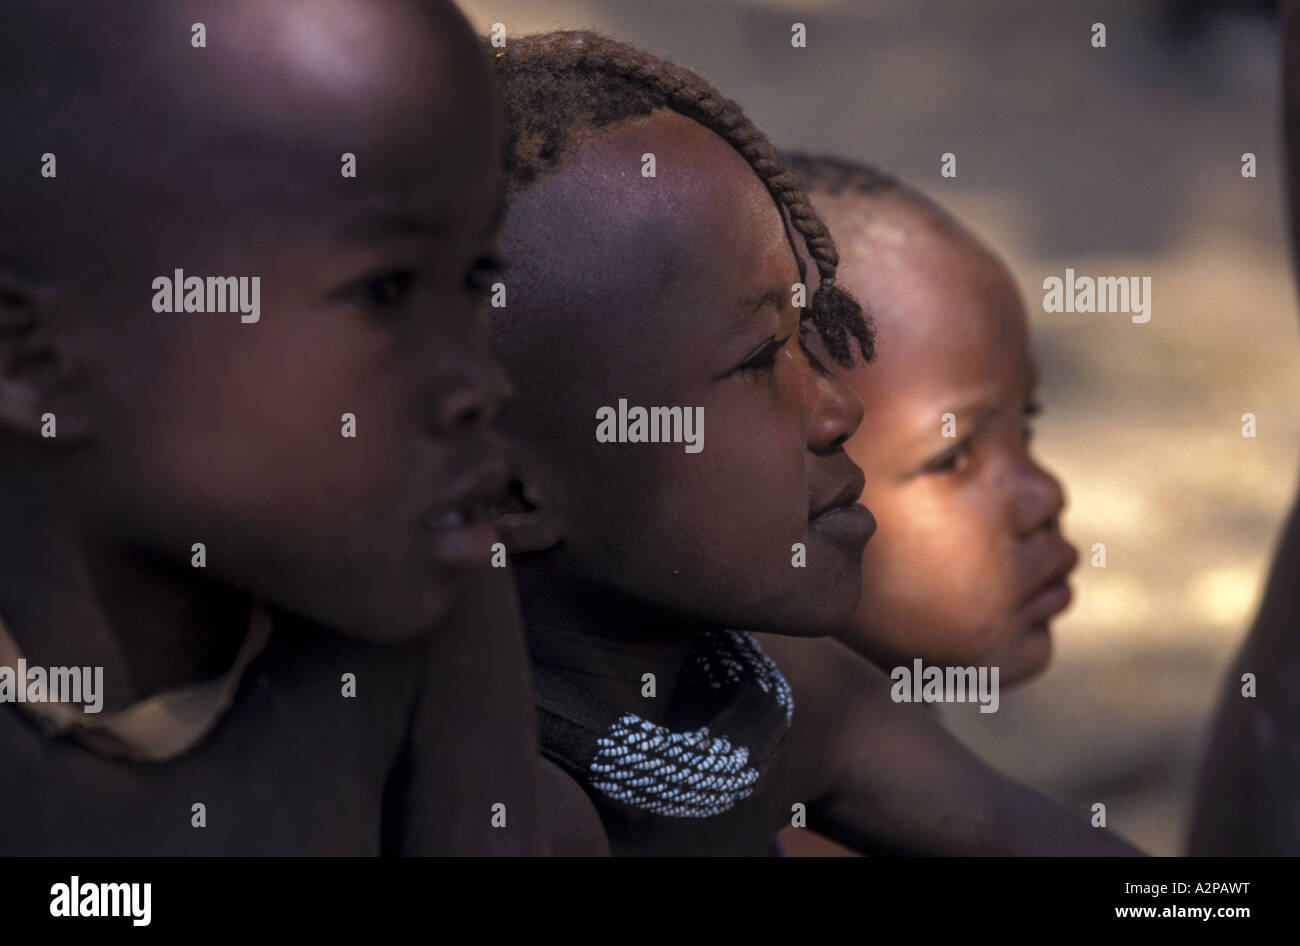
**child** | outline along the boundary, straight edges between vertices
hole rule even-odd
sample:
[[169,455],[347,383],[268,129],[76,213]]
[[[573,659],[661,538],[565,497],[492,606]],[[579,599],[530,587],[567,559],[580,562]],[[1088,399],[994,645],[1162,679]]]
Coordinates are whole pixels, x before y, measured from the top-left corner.
[[842,375],[871,408],[846,449],[867,475],[863,496],[882,526],[863,558],[863,595],[855,618],[836,637],[886,670],[921,659],[925,665],[998,667],[1001,686],[1017,683],[1042,670],[1050,657],[1049,623],[1071,600],[1066,578],[1077,562],[1077,551],[1062,538],[1059,519],[1065,501],[1058,481],[1029,454],[1030,425],[1038,410],[1025,309],[1013,281],[1002,262],[954,220],[918,192],[866,166],[836,159],[786,156],[842,249],[838,278],[851,292],[868,298],[880,340],[880,356],[869,366],[858,366]]
[[[814,329],[832,360],[845,364],[871,351],[871,334],[859,308],[835,283],[836,247],[785,164],[742,112],[693,73],[593,33],[556,33],[515,39],[496,59],[510,124],[507,159],[511,195],[502,244],[513,264],[509,306],[489,319],[490,339],[507,364],[520,397],[501,417],[517,478],[498,522],[515,562],[534,671],[543,753],[567,777],[550,781],[543,798],[552,832],[568,850],[602,850],[601,827],[615,854],[760,854],[793,817],[860,850],[962,853],[1131,852],[1131,848],[1054,803],[997,775],[960,747],[928,715],[892,702],[885,675],[832,640],[789,640],[792,664],[765,654],[742,628],[803,636],[828,634],[849,620],[858,601],[862,548],[875,524],[857,500],[863,480],[843,448],[862,417],[860,401],[807,350]],[[805,243],[821,279],[809,311],[799,309],[797,243]],[[582,793],[594,804],[600,824],[574,798]]]
[[485,428],[505,397],[504,380],[482,347],[479,298],[490,280],[499,195],[500,118],[482,53],[462,15],[445,2],[141,2],[122,5],[6,1],[0,10],[4,108],[0,116],[0,586],[0,668],[94,668],[103,684],[70,705],[33,700],[0,707],[0,852],[8,854],[279,854],[537,850],[531,715],[521,641],[498,582],[485,579],[449,621],[466,578],[486,566],[494,533],[483,514],[505,481]]
[[[1004,265],[951,217],[917,191],[868,166],[834,158],[785,155],[842,250],[839,278],[852,293],[868,298],[881,343],[876,361],[841,374],[871,408],[846,448],[867,476],[863,495],[882,525],[863,556],[863,595],[855,618],[835,636],[888,673],[899,666],[998,667],[1000,687],[1021,682],[1044,667],[1050,655],[1049,622],[1071,599],[1065,579],[1078,557],[1058,528],[1064,498],[1059,483],[1028,454],[1030,423],[1037,411],[1025,309]],[[809,833],[787,829],[781,836],[791,850],[809,854],[831,853]]]

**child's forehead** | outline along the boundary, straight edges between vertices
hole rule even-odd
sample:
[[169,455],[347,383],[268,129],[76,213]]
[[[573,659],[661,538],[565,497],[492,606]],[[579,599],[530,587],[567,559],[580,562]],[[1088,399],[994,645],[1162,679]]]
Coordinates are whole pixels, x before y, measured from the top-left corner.
[[[250,152],[269,149],[285,141],[313,139],[346,150],[368,150],[383,138],[396,145],[411,125],[436,125],[494,101],[488,67],[470,29],[450,4],[397,0],[330,4],[289,2],[270,4],[233,0],[219,4],[161,3],[86,6],[84,17],[44,14],[16,27],[30,48],[24,49],[12,33],[0,47],[5,94],[19,118],[37,122],[70,152],[134,148],[144,166],[201,158],[205,151],[242,134]],[[83,30],[94,39],[77,39]]]
[[[383,199],[403,209],[478,217],[466,203],[478,190],[468,184],[477,167],[492,167],[499,144],[496,109],[486,64],[467,23],[436,13],[448,5],[389,0],[368,4],[255,4],[234,0],[205,13],[207,47],[193,48],[182,4],[137,7],[140,48],[133,57],[110,52],[114,44],[101,44],[95,60],[64,71],[54,54],[68,42],[56,26],[46,25],[47,43],[27,62],[11,68],[53,77],[47,95],[61,107],[25,135],[79,170],[50,202],[52,189],[29,189],[15,213],[33,221],[28,240],[35,246],[72,228],[105,234],[102,240],[145,256],[153,246],[254,245],[259,234],[316,232],[342,225],[368,204]],[[228,244],[232,229],[244,236],[237,245]],[[78,201],[85,205],[80,215],[68,210]]]
[[878,434],[888,430],[922,442],[930,442],[939,430],[939,419],[944,412],[958,412],[961,425],[969,422],[971,410],[996,406],[1022,396],[1033,372],[1031,348],[1023,313],[976,302],[962,309],[952,307],[910,311],[893,318],[877,318],[877,356],[871,365],[854,367],[849,382],[868,405],[867,426]]
[[754,202],[772,204],[773,215],[777,212],[765,187],[744,157],[714,131],[670,109],[660,109],[647,116],[587,135],[561,173],[622,185],[619,193],[629,205],[619,209],[620,216],[667,211],[683,226],[712,214],[752,209]]
[[495,113],[488,67],[467,29],[461,30],[454,21],[440,26],[410,1],[312,7],[313,16],[284,16],[267,25],[259,17],[233,18],[225,42],[234,48],[204,50],[209,57],[181,56],[174,64],[176,108],[188,115],[197,135],[244,134],[259,151],[274,142],[301,141],[319,147],[334,160],[345,151],[372,159],[357,173],[374,172],[376,151],[389,158],[405,146],[424,153],[440,134],[455,140],[454,130],[477,115]]
[[110,107],[131,107],[140,121],[168,102],[192,105],[214,115],[227,103],[246,111],[260,106],[270,113],[285,101],[374,104],[384,93],[408,87],[422,76],[437,74],[444,83],[469,67],[475,81],[488,87],[486,62],[470,27],[450,2],[414,0],[321,3],[314,0],[224,0],[220,3],[173,0],[118,4],[63,0],[58,4],[34,4],[9,16],[3,45],[7,92],[20,99],[32,90],[52,108],[77,99]]
[[907,285],[920,289],[957,283],[967,290],[973,286],[1004,288],[1010,283],[1004,264],[991,251],[953,218],[897,190],[868,194],[827,196],[813,193],[814,202],[833,233],[840,252],[840,278],[856,290],[870,296],[872,287],[853,283],[889,281],[891,288]]
[[[530,259],[553,254],[558,246],[566,247],[562,259],[568,276],[600,294],[624,297],[639,289],[661,296],[687,290],[696,297],[729,293],[736,296],[777,259],[783,261],[782,280],[795,265],[779,211],[759,178],[740,155],[716,134],[675,113],[660,112],[585,140],[565,165],[516,195],[506,219],[505,252],[528,266]],[[537,276],[553,280],[565,278],[553,269]]]
[[992,338],[1007,338],[1024,334],[1026,323],[1023,305],[1016,290],[996,261],[968,251],[963,253],[905,254],[883,265],[859,257],[841,265],[846,285],[868,303],[881,333],[882,358],[891,338],[896,346],[932,348],[945,340],[957,346],[980,344]]
[[892,191],[883,195],[860,195],[829,206],[816,194],[814,200],[827,219],[842,253],[838,278],[868,307],[877,326],[877,361],[854,371],[864,386],[921,387],[956,384],[1014,370],[1013,365],[1028,358],[1028,325],[1018,290],[1002,262],[958,224]]
[[[561,167],[514,194],[503,229],[502,247],[516,292],[510,308],[516,315],[493,319],[493,331],[518,362],[525,351],[547,351],[546,368],[531,367],[570,389],[576,377],[600,386],[615,380],[625,388],[658,389],[716,372],[721,337],[734,327],[743,303],[771,289],[787,302],[797,266],[776,205],[746,161],[714,134],[675,114],[661,121],[639,120],[586,140]],[[654,153],[656,176],[642,176],[643,157]],[[744,311],[752,336],[755,302]]]
[[955,220],[921,198],[897,187],[864,192],[845,189],[832,194],[814,189],[809,196],[835,237],[842,258],[855,255],[878,257],[882,255],[910,253],[957,247],[974,241]]

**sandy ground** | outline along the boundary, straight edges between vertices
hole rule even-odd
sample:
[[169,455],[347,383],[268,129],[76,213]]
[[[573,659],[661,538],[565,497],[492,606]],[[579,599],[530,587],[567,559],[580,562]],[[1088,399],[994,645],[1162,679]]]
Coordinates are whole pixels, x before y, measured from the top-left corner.
[[[1043,375],[1046,412],[1036,430],[1040,456],[1062,476],[1071,499],[1065,530],[1086,555],[1075,582],[1077,604],[1057,623],[1057,656],[1046,676],[1003,698],[999,713],[948,712],[951,727],[996,766],[1081,807],[1104,801],[1110,825],[1155,854],[1182,850],[1191,782],[1223,671],[1250,621],[1284,511],[1295,492],[1300,425],[1300,341],[1282,217],[1275,36],[1263,20],[1222,19],[1203,34],[1179,37],[1164,26],[1157,4],[1107,0],[1082,5],[1023,0],[820,0],[810,3],[467,0],[463,5],[481,29],[501,20],[513,31],[594,26],[700,70],[744,106],[780,147],[834,153],[878,163],[935,196],[1005,255],[1024,287]],[[1115,314],[1043,313],[1041,281],[1069,266],[1079,273],[1152,276],[1152,318],[1146,325]],[[790,25],[797,20],[808,26],[809,48],[790,48]],[[1107,26],[1107,49],[1090,47],[1090,26],[1099,20]],[[1239,172],[1244,151],[1257,155],[1258,177],[1245,180]],[[957,179],[938,175],[943,152],[957,154]],[[1088,565],[1092,543],[1106,544],[1107,567]],[[1256,416],[1257,437],[1242,437],[1242,414]]]

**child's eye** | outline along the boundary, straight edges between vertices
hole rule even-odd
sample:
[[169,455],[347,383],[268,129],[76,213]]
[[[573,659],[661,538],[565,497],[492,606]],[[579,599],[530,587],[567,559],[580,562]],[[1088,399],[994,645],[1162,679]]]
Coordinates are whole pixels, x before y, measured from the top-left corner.
[[403,304],[409,296],[415,280],[415,273],[410,270],[397,270],[375,277],[367,277],[345,292],[346,297],[366,307],[384,309],[395,308]]
[[1023,413],[1024,422],[1022,426],[1022,432],[1023,442],[1027,445],[1031,442],[1033,435],[1033,419],[1042,413],[1042,407],[1040,403],[1036,402],[1030,402],[1025,405]]
[[499,281],[505,270],[505,263],[498,258],[485,256],[478,259],[472,264],[465,278],[465,287],[474,292],[484,294],[489,293],[495,283]]
[[968,464],[972,445],[972,441],[968,438],[959,442],[927,465],[925,469],[926,473],[954,473],[961,472]]
[[740,374],[743,379],[763,372],[775,365],[777,355],[792,335],[788,334],[780,338],[774,337],[767,342],[761,349],[736,368],[731,374]]

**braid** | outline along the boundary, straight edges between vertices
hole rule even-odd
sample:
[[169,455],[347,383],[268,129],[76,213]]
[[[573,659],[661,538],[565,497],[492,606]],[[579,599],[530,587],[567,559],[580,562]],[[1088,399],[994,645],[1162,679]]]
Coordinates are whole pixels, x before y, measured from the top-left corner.
[[646,115],[661,107],[673,110],[719,135],[745,158],[805,242],[822,278],[808,314],[833,359],[846,368],[854,363],[849,335],[866,361],[873,356],[873,331],[859,304],[833,281],[839,259],[834,241],[797,178],[763,132],[751,122],[737,103],[727,98],[695,72],[593,32],[563,31],[528,35],[511,41],[507,50],[495,53],[496,73],[505,102],[508,121],[505,162],[508,192],[511,196],[543,174],[558,169],[589,134],[617,122]]

